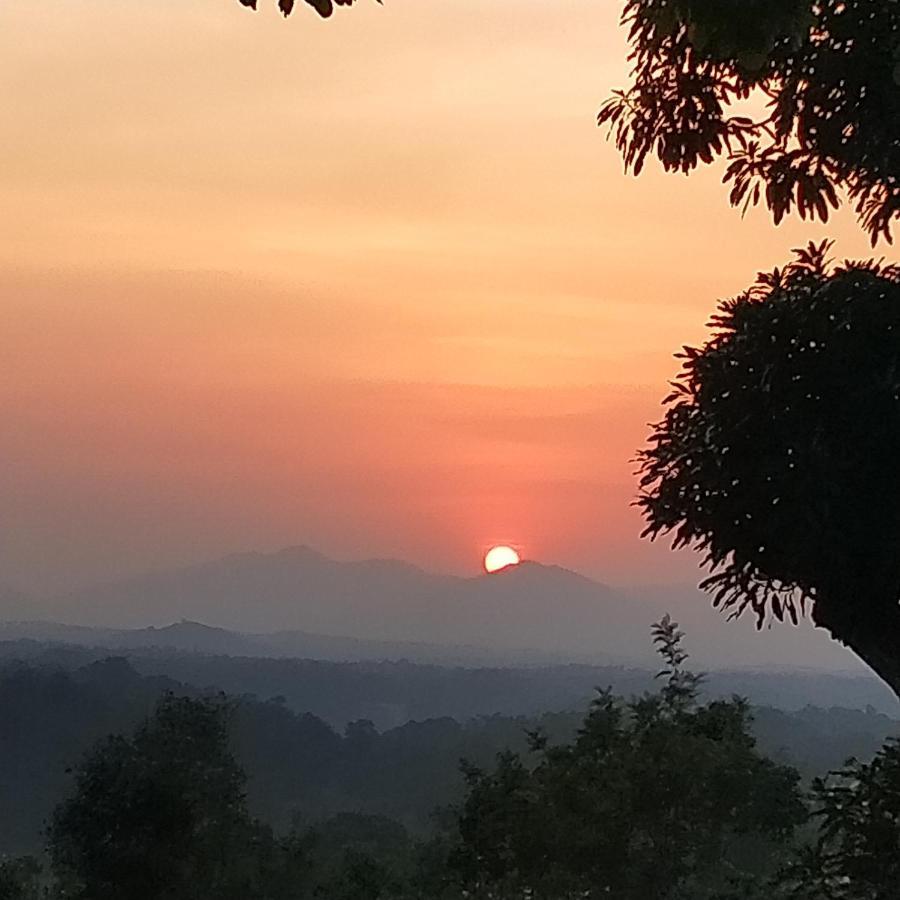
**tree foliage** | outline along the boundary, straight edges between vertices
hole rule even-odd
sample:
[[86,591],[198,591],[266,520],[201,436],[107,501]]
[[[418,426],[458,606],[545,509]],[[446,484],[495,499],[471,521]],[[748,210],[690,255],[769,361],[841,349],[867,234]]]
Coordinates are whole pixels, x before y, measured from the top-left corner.
[[56,808],[49,831],[50,857],[64,896],[81,900],[158,900],[162,897],[179,900],[203,896],[237,900],[288,896],[289,872],[302,863],[303,846],[278,846],[268,828],[251,819],[245,806],[243,774],[227,748],[228,706],[220,702],[168,696],[131,738],[112,736],[97,746],[77,770],[74,794]]
[[711,323],[712,336],[702,348],[684,347],[682,371],[666,401],[669,408],[640,455],[641,493],[638,501],[647,522],[645,537],[673,533],[675,546],[698,547],[712,573],[702,586],[712,593],[715,604],[738,614],[750,607],[761,626],[769,614],[794,621],[811,601],[815,620],[853,648],[898,690],[896,645],[900,583],[900,472],[895,462],[900,446],[900,268],[850,262],[833,269],[827,259],[827,243],[800,251],[790,265],[761,276],[747,292],[721,304]]
[[[764,201],[778,223],[795,208],[802,218],[827,220],[845,188],[873,242],[891,239],[891,223],[900,210],[900,6],[891,0],[651,0],[627,0],[622,18],[628,27],[634,76],[630,88],[616,92],[599,113],[599,123],[609,126],[628,168],[638,174],[651,154],[657,156],[666,170],[688,172],[723,155],[730,160],[724,179],[731,185],[731,203],[746,206]],[[767,100],[767,113],[754,119],[742,113],[740,105],[755,93]]]
[[[305,3],[313,8],[321,17],[326,18],[331,16],[335,6],[351,6],[356,0],[304,0]],[[285,17],[289,16],[292,12],[295,6],[295,0],[277,0],[278,8]],[[258,0],[238,0],[242,5],[257,10]],[[377,0],[380,4],[383,0]]]
[[467,890],[477,896],[533,896],[657,900],[682,897],[711,898],[728,888],[730,879],[748,873],[754,848],[782,841],[806,815],[797,790],[798,774],[758,755],[748,729],[748,707],[739,699],[699,705],[697,698],[698,679],[683,669],[685,659],[676,625],[665,619],[656,629],[656,640],[666,662],[662,690],[624,705],[608,692],[599,692],[573,743],[552,745],[539,733],[533,734],[534,766],[514,752],[501,754],[493,771],[467,766],[468,795],[459,818],[459,845],[451,859]]
[[[365,746],[341,736],[316,716],[298,714],[278,701],[263,702],[250,696],[244,661],[221,659],[217,672],[226,674],[228,661],[238,668],[231,687],[244,692],[229,723],[230,746],[246,775],[249,810],[281,834],[293,825],[306,828],[346,810],[392,817],[419,834],[433,825],[432,810],[460,800],[464,788],[456,766],[461,756],[487,767],[501,748],[528,749],[526,730],[542,729],[555,742],[570,741],[584,718],[576,711],[595,684],[614,684],[617,695],[641,693],[653,685],[652,672],[611,667],[496,671],[471,682],[472,670],[445,671],[443,679],[433,680],[438,669],[404,666],[406,686],[432,697],[431,705],[417,706],[416,721],[378,731],[376,741]],[[55,650],[51,669],[0,663],[0,722],[7,724],[0,745],[0,856],[38,853],[43,845],[41,831],[56,805],[72,791],[72,779],[64,771],[107,733],[131,733],[166,690],[201,697],[203,692],[182,683],[146,676],[109,661],[63,673]],[[734,693],[776,696],[785,708],[820,702],[847,708],[781,710],[754,705],[752,730],[762,751],[788,759],[809,777],[834,769],[851,756],[869,759],[897,726],[888,716],[860,708],[872,701],[893,705],[891,696],[866,680],[773,673],[765,675],[710,676],[705,685],[706,696],[729,696]],[[403,699],[379,681],[378,671],[398,669],[394,663],[377,663],[358,671],[350,664],[335,667],[328,679],[314,676],[315,668],[288,668],[282,678],[268,681],[268,691],[306,679],[325,698],[330,692],[336,709],[353,698],[395,710],[406,710]],[[475,718],[460,705],[461,722],[442,716],[444,702],[455,694],[499,707],[507,701],[494,676],[516,679],[518,703],[570,711],[525,717],[498,714]],[[223,677],[198,668],[193,675],[200,684],[214,683]],[[568,686],[565,692],[545,692],[557,681]],[[164,670],[170,664],[160,655],[153,665]],[[296,699],[297,705],[305,704],[309,691]]]
[[24,857],[16,859],[0,859],[0,900],[41,900],[45,896],[41,880],[41,868],[39,863],[34,857]]
[[897,895],[900,878],[900,744],[890,741],[869,764],[850,763],[842,770],[824,779],[817,779],[813,787],[817,808],[814,815],[819,821],[818,839],[778,879],[786,897],[796,900],[893,900]]

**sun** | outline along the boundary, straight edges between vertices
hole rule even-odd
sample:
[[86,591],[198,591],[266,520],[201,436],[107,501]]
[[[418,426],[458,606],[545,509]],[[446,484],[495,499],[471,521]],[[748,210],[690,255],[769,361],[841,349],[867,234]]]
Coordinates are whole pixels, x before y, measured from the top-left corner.
[[508,546],[500,545],[502,546],[495,546],[488,551],[484,558],[484,567],[486,572],[490,573],[494,573],[506,568],[520,564],[520,556],[514,549]]

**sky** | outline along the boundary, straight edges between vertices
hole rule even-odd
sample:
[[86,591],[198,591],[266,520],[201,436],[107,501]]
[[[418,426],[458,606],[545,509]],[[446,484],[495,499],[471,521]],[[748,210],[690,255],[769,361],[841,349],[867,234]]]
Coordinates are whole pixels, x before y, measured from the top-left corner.
[[869,256],[867,240],[846,212],[827,226],[792,221],[776,229],[762,210],[742,216],[728,207],[719,167],[684,178],[650,168],[634,180],[596,124],[596,111],[612,90],[627,83],[626,47],[615,0],[365,0],[323,22],[302,4],[287,22],[267,0],[255,14],[232,0],[67,0],[63,5],[6,0],[0,5],[0,146],[0,365],[0,581],[46,593],[237,552],[306,543],[338,558],[395,557],[438,572],[475,573],[487,545],[510,542],[529,558],[567,566],[616,585],[693,580],[694,557],[640,541],[632,458],[657,417],[682,344],[700,342],[717,299],[733,295],[810,239],[835,236],[839,256]]

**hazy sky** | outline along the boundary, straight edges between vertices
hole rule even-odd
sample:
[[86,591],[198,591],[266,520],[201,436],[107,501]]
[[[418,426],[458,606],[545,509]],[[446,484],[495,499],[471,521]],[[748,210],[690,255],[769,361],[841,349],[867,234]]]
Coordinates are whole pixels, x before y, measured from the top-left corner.
[[640,544],[630,459],[656,417],[679,345],[700,340],[716,298],[732,294],[808,239],[836,235],[840,255],[868,255],[867,242],[848,215],[826,228],[795,222],[776,230],[762,211],[742,219],[727,204],[718,169],[686,179],[650,171],[637,180],[623,176],[620,158],[595,125],[595,112],[613,87],[625,83],[624,43],[615,0],[391,0],[340,11],[325,23],[303,6],[286,22],[267,0],[256,15],[232,0],[70,0],[56,4],[4,0],[0,6],[0,78],[2,84],[0,198],[0,580],[43,591],[240,550],[308,543],[337,557],[396,556],[439,570],[474,572],[487,542],[514,541],[532,558],[567,565],[612,582],[682,580],[691,575],[692,559]]

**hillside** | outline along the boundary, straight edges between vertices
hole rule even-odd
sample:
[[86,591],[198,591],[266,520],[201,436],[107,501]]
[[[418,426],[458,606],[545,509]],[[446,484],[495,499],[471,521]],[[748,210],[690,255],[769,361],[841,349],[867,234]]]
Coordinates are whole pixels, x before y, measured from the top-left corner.
[[[540,726],[554,740],[567,740],[582,720],[584,702],[557,713],[538,710],[529,717],[492,715],[476,718],[429,717],[392,728],[379,728],[360,720],[337,729],[309,711],[293,710],[279,698],[265,700],[244,696],[236,706],[231,724],[234,753],[249,775],[249,798],[253,811],[283,830],[293,821],[312,822],[344,811],[390,816],[420,833],[429,829],[434,808],[460,798],[463,782],[458,768],[461,757],[486,766],[502,748],[526,749],[526,729]],[[0,666],[0,720],[5,724],[0,740],[0,855],[35,851],[41,846],[41,831],[53,807],[71,788],[70,769],[93,743],[109,733],[129,731],[150,712],[165,690],[193,697],[203,692],[196,686],[169,677],[144,677],[124,660],[111,659],[60,671],[59,667],[20,664]],[[888,735],[897,733],[900,722],[873,711],[809,708],[793,713],[757,707],[754,729],[763,751],[798,766],[807,777],[838,765],[850,754],[868,758]],[[346,670],[348,694],[377,679],[377,672]],[[440,683],[421,682],[432,690],[431,706],[439,705]],[[407,680],[423,673],[403,671]]]
[[[235,656],[154,646],[133,648],[90,646],[30,640],[0,641],[0,659],[8,666],[23,662],[69,671],[113,657],[125,658],[138,673],[265,699],[278,695],[296,712],[311,712],[340,729],[354,719],[369,719],[381,728],[397,727],[411,720],[439,717],[463,718],[494,715],[532,715],[551,710],[583,708],[598,687],[609,687],[626,696],[653,688],[655,669],[628,666],[571,664],[515,666],[472,666],[424,664],[405,660],[368,660],[344,662],[311,659]],[[703,686],[707,696],[745,695],[751,702],[791,711],[810,705],[873,709],[900,716],[900,707],[891,692],[875,678],[822,672],[719,670],[709,672]]]
[[[108,631],[155,629],[122,637],[112,633],[98,642],[107,646],[164,646],[240,655],[299,656],[329,659],[411,659],[444,663],[488,664],[569,662],[630,665],[653,664],[648,636],[651,624],[670,612],[687,632],[698,665],[704,668],[738,667],[865,671],[853,655],[807,624],[777,627],[758,635],[752,621],[727,622],[695,588],[677,587],[615,589],[563,568],[530,561],[495,574],[467,578],[434,574],[402,562],[386,560],[338,562],[303,546],[272,553],[245,553],[191,567],[92,587],[30,603],[28,611],[40,608],[40,615],[24,614],[12,603],[0,609],[0,618],[10,621],[28,618],[101,627]],[[184,619],[241,634],[237,638],[208,630],[165,632],[166,625]],[[83,636],[38,635],[84,643]],[[36,635],[6,632],[11,639]]]

